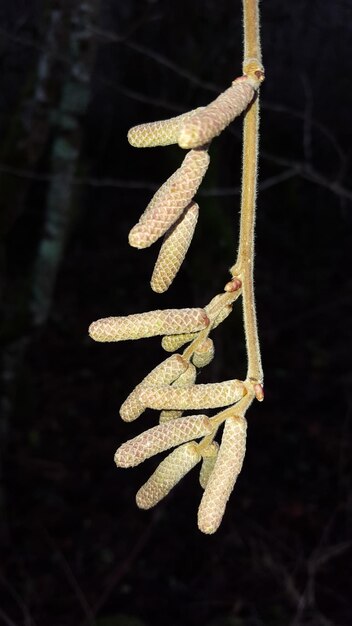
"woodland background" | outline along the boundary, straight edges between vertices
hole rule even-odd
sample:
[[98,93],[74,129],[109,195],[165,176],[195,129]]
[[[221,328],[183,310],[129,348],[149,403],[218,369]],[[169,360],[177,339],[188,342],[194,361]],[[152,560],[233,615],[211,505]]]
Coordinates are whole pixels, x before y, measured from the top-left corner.
[[[199,195],[201,218],[186,263],[168,294],[154,295],[148,285],[157,249],[138,251],[128,247],[127,236],[155,189],[178,167],[183,155],[178,147],[135,150],[126,143],[127,128],[205,104],[241,73],[242,45],[241,3],[227,0],[60,0],[14,0],[0,5],[0,108],[1,410],[0,623],[10,626],[191,626],[346,626],[352,623],[351,588],[351,245],[352,207],[351,156],[352,65],[351,44],[352,7],[349,1],[262,1],[262,47],[267,79],[262,88],[261,155],[257,229],[256,290],[266,387],[266,401],[250,409],[248,447],[245,465],[219,532],[208,538],[196,530],[196,512],[201,493],[195,471],[154,512],[141,512],[135,507],[134,494],[152,471],[153,460],[134,470],[116,470],[112,459],[117,446],[155,421],[153,413],[130,426],[121,422],[117,410],[131,389],[162,357],[159,339],[108,345],[93,344],[86,333],[90,322],[101,317],[176,306],[202,306],[224,287],[237,247],[241,153],[241,123],[238,119],[211,147],[211,165]],[[202,373],[202,382],[244,376],[246,366],[239,306],[215,334],[216,360]]]

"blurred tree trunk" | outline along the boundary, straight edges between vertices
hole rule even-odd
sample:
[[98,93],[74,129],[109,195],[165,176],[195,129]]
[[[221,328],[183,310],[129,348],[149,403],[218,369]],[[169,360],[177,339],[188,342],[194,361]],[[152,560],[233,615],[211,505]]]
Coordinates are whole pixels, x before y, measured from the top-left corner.
[[74,196],[72,181],[77,168],[82,136],[82,118],[86,110],[90,93],[90,80],[93,57],[93,50],[90,27],[95,16],[95,0],[85,1],[74,6],[69,15],[70,27],[68,32],[66,45],[71,63],[66,65],[61,97],[54,115],[53,124],[55,131],[50,157],[50,172],[52,177],[48,189],[43,234],[38,250],[33,279],[31,299],[31,316],[35,326],[45,322],[49,313],[56,280],[62,258],[73,206]]
[[[33,245],[37,250],[33,269],[33,251],[29,259],[22,259],[23,271],[14,286],[10,281],[3,289],[1,342],[3,346],[1,368],[2,390],[0,429],[2,456],[5,452],[9,439],[10,419],[15,406],[15,396],[24,355],[34,330],[48,319],[57,276],[64,251],[73,203],[72,179],[77,169],[79,159],[82,135],[82,122],[90,95],[90,80],[94,57],[94,41],[91,34],[91,28],[96,18],[98,0],[66,0],[52,4],[51,0],[46,0],[46,36],[37,63],[36,71],[31,81],[30,96],[20,108],[19,116],[14,119],[5,142],[10,148],[2,151],[1,160],[17,168],[34,172],[47,152],[49,165],[47,190],[44,199],[42,230],[39,241],[34,240]],[[0,179],[0,197],[5,205],[0,223],[1,233],[0,240],[2,265],[1,272],[5,276],[6,254],[5,240],[19,217],[28,210],[32,183],[30,177],[20,180],[8,174],[3,174]],[[7,542],[4,488],[0,490],[0,541]],[[23,254],[20,248],[16,254]]]

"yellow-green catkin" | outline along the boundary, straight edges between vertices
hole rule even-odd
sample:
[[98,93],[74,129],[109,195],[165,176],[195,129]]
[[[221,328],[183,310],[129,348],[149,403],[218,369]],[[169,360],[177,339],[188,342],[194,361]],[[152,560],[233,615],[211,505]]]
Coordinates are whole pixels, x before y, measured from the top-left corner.
[[198,344],[196,351],[193,353],[192,358],[193,364],[198,368],[203,368],[211,362],[214,357],[215,351],[214,343],[211,338],[207,337],[199,346]]
[[226,420],[221,443],[215,465],[208,479],[207,484],[200,505],[198,513],[198,525],[200,530],[207,534],[212,534],[218,529],[224,514],[227,502],[234,487],[237,477],[241,470],[245,454],[246,444],[246,435],[247,423],[244,417],[234,417]]
[[198,446],[193,442],[189,442],[179,447],[171,453],[163,460],[149,479],[141,488],[136,495],[136,501],[139,508],[144,509],[148,509],[154,506],[167,495],[174,486],[199,462],[201,457],[198,451]]
[[213,328],[215,328],[223,322],[232,311],[232,305],[230,302],[228,305],[228,294],[222,293],[215,296],[204,308],[209,318]]
[[219,448],[219,444],[214,441],[202,452],[203,459],[200,472],[199,481],[202,488],[205,489],[216,462],[217,457]]
[[160,146],[165,146],[177,143],[180,125],[188,119],[202,110],[203,106],[198,108],[177,116],[164,120],[141,124],[131,128],[128,133],[128,140],[131,145],[135,147],[142,148]]
[[166,336],[162,338],[161,344],[164,350],[168,352],[174,352],[187,343],[191,342],[196,337],[197,333],[182,333],[184,334]]

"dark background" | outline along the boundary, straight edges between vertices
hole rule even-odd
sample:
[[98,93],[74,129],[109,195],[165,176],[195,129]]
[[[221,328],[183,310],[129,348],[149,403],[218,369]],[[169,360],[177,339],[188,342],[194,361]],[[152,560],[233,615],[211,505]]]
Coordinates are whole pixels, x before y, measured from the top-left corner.
[[[142,252],[129,248],[126,237],[155,190],[179,165],[183,155],[178,147],[137,150],[130,147],[125,136],[130,125],[165,117],[207,103],[241,73],[242,42],[241,3],[215,0],[89,0],[81,1],[17,0],[0,5],[0,169],[2,398],[1,402],[0,623],[19,626],[189,626],[347,626],[352,623],[351,592],[351,311],[350,242],[352,207],[350,114],[352,107],[351,4],[346,1],[262,1],[262,36],[266,81],[262,88],[260,183],[257,227],[256,292],[267,399],[249,410],[248,450],[243,470],[218,533],[205,537],[196,529],[196,513],[201,494],[195,471],[153,512],[138,511],[133,496],[155,467],[155,459],[133,470],[116,470],[112,457],[119,444],[156,422],[152,412],[130,426],[121,422],[117,410],[134,385],[164,357],[158,339],[107,345],[94,344],[87,336],[88,324],[97,318],[167,307],[201,306],[222,289],[237,247],[241,153],[241,120],[237,120],[211,147],[211,165],[199,194],[200,220],[187,260],[167,295],[154,295],[148,285],[158,245]],[[201,375],[201,382],[244,376],[246,367],[239,303],[231,317],[215,332],[216,359]]]

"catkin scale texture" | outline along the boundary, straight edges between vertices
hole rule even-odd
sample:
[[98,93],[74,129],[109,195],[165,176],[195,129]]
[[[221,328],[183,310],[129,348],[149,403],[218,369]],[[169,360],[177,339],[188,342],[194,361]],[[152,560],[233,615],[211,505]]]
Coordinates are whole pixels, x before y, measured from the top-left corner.
[[[191,363],[189,363],[189,367],[172,383],[172,386],[177,387],[188,387],[194,384],[197,374],[196,367]],[[164,423],[176,418],[181,417],[183,411],[168,410],[164,410],[160,412],[159,423]]]
[[227,293],[223,293],[215,296],[204,308],[209,318],[213,328],[215,328],[221,324],[228,316],[232,310],[232,304],[227,303]]
[[222,520],[227,502],[234,487],[237,477],[241,470],[245,454],[246,444],[246,435],[247,423],[245,418],[230,418],[226,420],[221,443],[214,468],[209,477],[200,505],[198,513],[198,526],[201,531],[207,534],[212,534],[217,530]]
[[198,368],[203,368],[211,362],[214,357],[215,351],[214,342],[209,337],[203,341],[197,348],[192,357],[194,365]]
[[166,336],[162,338],[161,344],[164,350],[168,352],[173,352],[181,347],[185,344],[195,339],[197,333],[182,333],[184,334]]
[[244,111],[253,98],[255,93],[255,89],[245,77],[235,80],[231,87],[226,90],[200,112],[196,114],[190,119],[186,119],[181,125],[178,140],[180,147],[187,149],[199,147],[209,143],[213,138],[217,136],[238,116]]
[[197,450],[197,444],[190,442],[179,447],[170,454],[163,460],[149,479],[141,488],[137,493],[136,500],[138,507],[142,509],[148,509],[154,506],[169,493],[174,486],[199,462],[201,457]]
[[217,442],[212,442],[208,448],[203,455],[203,459],[200,472],[199,479],[200,485],[204,490],[209,480],[210,475],[214,468],[218,454],[219,446]]
[[[221,308],[219,305],[223,298],[224,294],[216,295],[209,304],[204,307],[204,309],[214,329],[224,321],[232,311],[232,304],[224,304]],[[196,338],[197,333],[186,333],[184,334],[170,335],[163,337],[161,344],[164,350],[168,352],[173,352],[177,350],[185,344],[190,342]]]
[[89,334],[95,341],[104,342],[112,342],[124,340],[132,340],[154,336],[190,332],[204,328],[208,325],[209,320],[204,310],[199,308],[191,309],[173,309],[157,310],[138,314],[134,314],[127,316],[103,318],[92,323],[89,328]]
[[214,383],[194,385],[184,388],[178,388],[171,386],[158,387],[148,386],[144,386],[140,393],[140,401],[149,408],[160,410],[164,409],[181,410],[206,409],[227,406],[236,402],[241,399],[246,392],[244,384],[238,380],[234,379],[218,383]]
[[141,124],[131,128],[128,133],[128,141],[132,146],[142,148],[160,146],[165,146],[177,143],[177,141],[180,125],[185,121],[200,111],[203,107],[198,108],[180,115],[164,120]]
[[163,293],[168,289],[177,274],[186,255],[193,237],[194,231],[198,220],[199,208],[197,203],[193,202],[187,207],[182,215],[166,234],[161,247],[154,269],[151,280],[151,286],[154,291],[158,293]]
[[139,249],[148,247],[160,238],[178,219],[186,207],[192,200],[205,174],[209,164],[209,155],[205,149],[190,151],[186,156],[181,166],[161,187],[156,193],[142,215],[139,221],[131,230],[129,236],[129,241],[130,245]]
[[158,384],[167,385],[173,382],[189,368],[189,364],[179,355],[173,355],[165,360],[150,372],[135,388],[129,395],[121,406],[120,411],[120,415],[123,420],[129,422],[138,418],[144,411],[146,407],[139,401],[139,394],[143,385]]
[[171,410],[164,410],[160,412],[159,421],[160,424],[165,423],[177,418],[181,417],[183,413],[183,411]]
[[154,455],[183,443],[206,435],[210,433],[212,429],[211,421],[206,415],[196,415],[181,418],[164,423],[147,430],[134,438],[121,445],[116,452],[114,459],[117,466],[122,467],[132,467],[137,465]]

